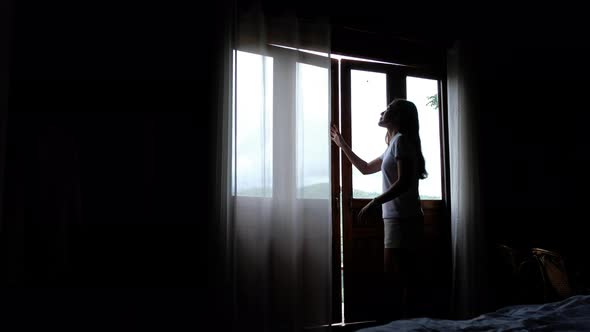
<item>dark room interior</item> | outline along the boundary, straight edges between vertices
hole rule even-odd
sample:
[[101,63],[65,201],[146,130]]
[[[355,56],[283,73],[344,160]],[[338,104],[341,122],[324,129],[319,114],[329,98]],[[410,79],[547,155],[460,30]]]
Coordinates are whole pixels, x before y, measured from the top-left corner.
[[[2,12],[0,148],[0,325],[3,331],[31,331],[39,328],[84,331],[171,331],[244,330],[231,324],[232,295],[225,276],[224,234],[218,228],[220,213],[219,107],[224,71],[223,67],[231,1],[187,4],[170,2],[136,3],[37,2],[28,0],[7,2]],[[506,17],[498,28],[498,17],[477,12],[448,24],[443,12],[431,7],[423,18],[418,9],[407,9],[408,15],[385,13],[377,7],[367,10],[303,3],[295,5],[264,3],[270,16],[295,8],[298,17],[328,17],[332,30],[331,48],[372,59],[418,59],[446,67],[446,55],[460,43],[459,61],[466,74],[471,108],[477,110],[473,140],[478,159],[481,217],[477,228],[484,230],[482,264],[487,266],[474,315],[490,311],[509,303],[493,270],[494,248],[499,243],[515,248],[543,248],[561,253],[567,260],[577,287],[590,288],[587,203],[590,198],[587,95],[588,53],[583,32],[576,26],[578,17],[558,26],[541,20],[517,21]],[[455,319],[448,298],[441,298],[440,317]],[[429,20],[422,32],[410,26],[416,18]],[[382,45],[388,41],[408,52]],[[449,282],[442,294],[452,291]],[[444,271],[441,281],[450,276]]]

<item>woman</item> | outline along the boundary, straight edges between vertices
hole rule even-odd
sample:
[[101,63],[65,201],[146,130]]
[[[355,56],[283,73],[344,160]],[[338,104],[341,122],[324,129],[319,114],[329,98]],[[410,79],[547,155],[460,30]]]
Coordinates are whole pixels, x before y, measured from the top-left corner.
[[352,164],[363,174],[371,174],[382,170],[383,180],[383,193],[372,200],[361,210],[358,217],[363,220],[369,209],[381,206],[384,225],[384,268],[385,304],[384,309],[386,313],[394,314],[396,318],[407,317],[407,303],[409,283],[411,274],[416,261],[416,253],[421,241],[423,229],[423,214],[418,189],[419,180],[427,177],[424,158],[421,149],[417,108],[412,102],[402,99],[394,99],[381,115],[378,125],[387,128],[386,138],[387,148],[381,156],[368,163],[357,156],[344,140],[336,127],[332,124],[331,137],[335,144],[340,147]]

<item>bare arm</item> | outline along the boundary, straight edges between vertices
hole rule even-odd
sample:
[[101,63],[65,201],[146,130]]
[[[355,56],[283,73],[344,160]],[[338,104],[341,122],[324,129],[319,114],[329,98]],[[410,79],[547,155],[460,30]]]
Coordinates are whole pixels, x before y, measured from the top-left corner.
[[380,195],[376,197],[372,201],[374,205],[380,205],[384,203],[392,200],[408,190],[410,181],[409,180],[410,175],[408,171],[411,167],[410,162],[403,160],[397,160],[397,166],[398,174],[397,181],[390,186],[385,192]]
[[350,147],[344,140],[335,125],[332,125],[331,131],[331,135],[332,139],[337,146],[339,146],[350,161],[362,174],[372,174],[377,172],[381,170],[381,165],[382,161],[381,158],[377,158],[372,161],[368,163],[359,157],[354,153]]
[[409,180],[411,176],[408,171],[412,167],[411,163],[403,159],[401,160],[397,160],[397,164],[398,176],[397,181],[390,186],[384,193],[376,197],[367,204],[359,213],[359,220],[362,220],[369,209],[373,207],[381,206],[382,204],[392,200],[408,190],[410,181]]

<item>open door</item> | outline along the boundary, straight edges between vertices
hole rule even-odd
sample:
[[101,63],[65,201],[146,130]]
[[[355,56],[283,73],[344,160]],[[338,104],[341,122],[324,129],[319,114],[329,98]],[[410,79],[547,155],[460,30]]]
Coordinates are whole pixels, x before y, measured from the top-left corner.
[[[367,217],[362,223],[357,220],[358,212],[374,197],[381,193],[381,173],[364,176],[358,172],[346,157],[342,157],[342,202],[344,264],[345,322],[357,322],[374,320],[378,311],[381,274],[383,265],[383,231],[380,211]],[[342,104],[341,131],[343,136],[357,154],[366,161],[372,160],[383,153],[386,147],[384,140],[385,130],[377,126],[378,116],[392,96],[388,94],[391,90],[388,85],[388,70],[394,69],[387,65],[341,60],[341,72]]]
[[[369,162],[381,155],[387,146],[385,140],[386,129],[377,126],[380,113],[386,108],[388,102],[395,98],[407,98],[418,106],[421,129],[421,134],[429,179],[420,182],[420,192],[425,218],[425,245],[418,264],[421,270],[416,277],[422,285],[420,298],[412,300],[423,303],[421,312],[411,313],[417,315],[443,316],[443,309],[448,306],[448,283],[450,279],[450,231],[448,215],[448,198],[446,186],[444,114],[442,99],[442,81],[438,75],[394,65],[347,60],[341,60],[341,94],[340,127],[342,135],[358,156]],[[343,156],[341,160],[341,200],[343,252],[344,318],[346,323],[377,320],[381,288],[380,282],[383,270],[383,225],[381,211],[377,210],[361,223],[357,217],[361,209],[374,197],[382,192],[381,172],[364,176]],[[336,202],[336,188],[332,190]]]

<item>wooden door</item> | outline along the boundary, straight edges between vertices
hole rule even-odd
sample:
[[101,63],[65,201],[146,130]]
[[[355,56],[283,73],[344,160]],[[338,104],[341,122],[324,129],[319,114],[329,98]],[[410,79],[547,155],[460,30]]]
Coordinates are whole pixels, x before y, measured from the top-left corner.
[[[376,195],[375,190],[363,191],[360,178],[366,177],[354,172],[353,166],[345,156],[341,161],[342,187],[342,224],[344,257],[343,261],[344,315],[346,322],[358,322],[375,320],[379,311],[381,286],[380,282],[383,269],[383,225],[380,209],[375,209],[374,213],[361,222],[357,218],[359,211]],[[367,136],[376,136],[372,131],[381,129],[377,126],[379,112],[384,110],[388,102],[395,98],[407,98],[407,84],[408,76],[427,76],[438,82],[438,104],[442,106],[442,86],[436,75],[419,72],[393,65],[341,60],[341,112],[340,122],[342,135],[356,153],[368,162],[381,154],[386,148],[384,132],[382,138],[371,138],[377,146],[381,143],[382,151],[374,150],[373,155],[361,156],[358,150]],[[441,151],[440,155],[441,197],[422,201],[425,215],[425,227],[426,245],[420,257],[419,265],[421,270],[416,277],[422,285],[420,295],[414,301],[423,302],[423,311],[414,315],[427,314],[438,316],[448,305],[447,292],[450,279],[450,239],[448,213],[448,198],[446,187],[445,149],[446,135],[444,121],[444,108],[440,107],[440,117],[438,123],[440,131]],[[378,90],[374,100],[368,99],[366,116],[362,99],[356,89],[363,89],[365,77],[367,81],[367,89]],[[364,128],[357,123],[365,122],[369,124]],[[377,193],[381,193],[380,186]]]

